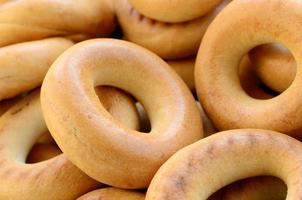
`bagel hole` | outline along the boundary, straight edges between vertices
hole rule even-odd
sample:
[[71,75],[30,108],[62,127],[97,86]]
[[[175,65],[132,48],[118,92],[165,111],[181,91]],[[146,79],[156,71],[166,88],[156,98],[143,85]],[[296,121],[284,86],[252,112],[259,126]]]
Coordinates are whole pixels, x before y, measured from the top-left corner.
[[[252,49],[248,54],[248,58],[250,66],[248,70],[250,75],[246,74],[245,78],[252,81],[253,86],[248,86],[251,84],[246,84],[247,80],[241,80],[242,87],[245,89],[246,93],[255,98],[260,99],[269,99],[279,95],[283,92],[288,89],[293,82],[296,76],[297,72],[297,64],[295,59],[291,52],[284,46],[279,43],[272,43],[268,44],[260,45]],[[241,67],[244,67],[244,61],[241,63]],[[262,91],[258,92],[260,88]]]
[[143,133],[149,133],[151,130],[151,124],[150,119],[147,113],[145,108],[144,107],[141,103],[137,102],[136,105],[139,115],[140,125],[140,129],[139,131]]
[[150,121],[146,111],[142,104],[137,101],[132,95],[125,91],[111,86],[99,86],[95,88],[97,96],[98,95],[100,102],[112,117],[113,117],[124,125],[131,129],[145,133],[150,132],[151,128]]
[[48,131],[47,131],[40,136],[28,154],[26,159],[26,163],[31,164],[41,162],[52,158],[62,153],[62,152]]
[[248,96],[253,97],[251,98],[257,99],[264,100],[273,98],[277,96],[278,94],[265,85],[258,76],[254,67],[248,55],[247,55],[242,58],[242,59],[240,63],[238,75],[239,75],[240,83],[242,88]]
[[277,199],[279,200],[286,199],[287,193],[287,187],[285,183],[280,179],[276,177],[270,176],[260,176],[256,177],[253,177],[241,180],[235,182],[230,184],[216,192],[210,197],[207,200],[225,199],[245,199],[247,196],[252,199]]

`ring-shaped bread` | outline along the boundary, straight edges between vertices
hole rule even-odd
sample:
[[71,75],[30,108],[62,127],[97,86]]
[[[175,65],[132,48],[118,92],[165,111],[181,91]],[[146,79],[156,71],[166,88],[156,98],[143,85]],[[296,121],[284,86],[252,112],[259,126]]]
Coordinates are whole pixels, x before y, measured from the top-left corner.
[[99,184],[85,174],[68,160],[66,156],[62,154],[46,161],[32,164],[25,163],[28,153],[38,137],[47,130],[42,114],[40,102],[39,93],[35,92],[18,103],[7,111],[0,119],[1,134],[0,137],[0,186],[0,199],[20,199],[29,200],[36,199],[51,200],[56,199],[60,200],[73,199],[97,187]]
[[[198,54],[195,69],[195,85],[199,98],[209,117],[219,130],[225,130],[237,128],[257,128],[275,130],[296,137],[300,137],[302,129],[302,90],[302,72],[299,66],[302,59],[302,49],[299,41],[302,41],[302,36],[299,31],[302,27],[300,24],[302,4],[297,0],[270,0],[264,1],[258,0],[252,1],[238,0],[230,3],[215,19],[205,35]],[[238,68],[241,58],[254,47],[263,44],[273,42],[279,42],[286,46],[292,53],[296,59],[298,67],[295,79],[290,87],[280,95],[274,98],[267,100],[260,100],[252,98],[245,93],[241,86],[238,75]],[[240,27],[240,31],[236,30]]]
[[[0,119],[0,127],[1,131],[0,138],[0,195],[0,199],[16,199],[33,200],[31,199],[59,200],[74,199],[100,186],[101,185],[92,179],[70,162],[63,153],[53,158],[41,162],[29,164],[25,162],[28,154],[39,137],[48,130],[43,118],[40,101],[39,90],[35,92],[27,96],[6,112]],[[120,121],[131,128],[136,129],[138,124],[138,118],[135,103],[128,95],[117,90],[106,88],[100,88],[106,96],[100,96],[100,100],[112,115],[116,119]],[[36,155],[31,155],[28,161],[37,162],[57,154],[60,150],[53,147],[49,149],[42,152],[31,152]],[[116,114],[118,107],[121,112]]]
[[[59,146],[72,162],[90,176],[99,181],[119,188],[143,188],[148,186],[153,176],[160,166],[174,153],[179,149],[201,138],[203,134],[201,120],[194,98],[185,84],[177,74],[166,63],[153,53],[141,47],[125,41],[112,39],[97,39],[79,43],[63,53],[50,68],[43,83],[41,97],[42,107],[46,122],[54,138]],[[132,94],[138,101],[142,103],[150,118],[152,128],[148,134],[129,129],[114,119],[109,114],[99,102],[93,88],[100,85],[107,85],[117,87]]]
[[269,175],[278,177],[284,181],[288,187],[287,199],[298,199],[302,198],[302,181],[301,177],[302,169],[302,143],[295,139],[286,135],[277,132],[257,129],[237,129],[218,133],[197,142],[182,149],[175,154],[158,170],[149,187],[147,193],[146,200],[164,200],[168,199],[179,200],[205,200],[221,188],[233,182],[246,178],[264,175]]

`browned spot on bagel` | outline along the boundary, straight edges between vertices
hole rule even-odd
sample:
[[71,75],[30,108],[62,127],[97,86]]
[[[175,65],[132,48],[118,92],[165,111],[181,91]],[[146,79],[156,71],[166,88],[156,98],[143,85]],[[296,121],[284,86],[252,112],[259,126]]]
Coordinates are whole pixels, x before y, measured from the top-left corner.
[[233,145],[235,142],[233,138],[234,137],[229,137],[227,141],[228,145]]
[[176,180],[175,184],[178,190],[184,193],[185,193],[185,177],[183,176],[179,176]]
[[247,139],[251,145],[252,146],[253,146],[257,143],[257,139],[255,135],[253,134],[248,134],[248,135]]
[[210,144],[212,145],[208,145],[206,152],[206,153],[210,158],[214,158],[215,156],[215,151],[214,153],[215,149],[215,148],[214,144]]

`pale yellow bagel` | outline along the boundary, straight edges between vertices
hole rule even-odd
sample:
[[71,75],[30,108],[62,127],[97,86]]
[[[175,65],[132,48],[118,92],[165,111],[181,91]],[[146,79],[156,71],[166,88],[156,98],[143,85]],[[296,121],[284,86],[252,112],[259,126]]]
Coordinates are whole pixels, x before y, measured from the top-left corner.
[[145,194],[141,192],[138,192],[129,190],[125,190],[114,188],[105,188],[103,189],[99,189],[88,193],[78,198],[77,200],[144,200],[145,198]]
[[[70,162],[65,155],[61,154],[51,159],[35,164],[25,164],[26,157],[31,148],[39,137],[47,131],[43,118],[40,105],[39,92],[38,91],[26,97],[22,101],[11,108],[0,118],[0,127],[2,131],[0,137],[0,161],[1,165],[0,172],[0,199],[23,199],[27,200],[36,199],[54,199],[59,200],[74,199],[85,193],[94,189],[100,184],[90,178],[81,171]],[[110,88],[102,88],[97,90],[102,93],[100,99],[114,118],[132,129],[138,128],[138,121],[137,110],[135,109],[134,102],[127,94],[122,93],[118,90]],[[57,154],[59,150],[52,147],[44,152],[31,152],[36,155],[31,155],[28,161],[35,162],[39,161]],[[122,112],[118,114],[114,111],[118,109]],[[129,117],[128,121],[123,119]],[[130,111],[126,112],[127,108]]]
[[59,148],[55,145],[53,144],[49,144],[46,143],[42,144],[35,144],[30,151],[27,157],[26,162],[27,163],[35,163],[44,161],[52,158],[61,154],[63,154],[62,153]]
[[264,45],[254,48],[249,54],[252,63],[256,70],[258,75],[265,84],[272,89],[280,93],[287,89],[293,81],[295,77],[297,70],[297,65],[295,60],[290,51],[289,51],[281,45],[277,44],[272,44],[268,45]]
[[152,51],[164,59],[172,59],[185,58],[196,54],[202,38],[206,30],[211,22],[215,17],[231,0],[225,0],[215,9],[206,15],[197,19],[183,23],[166,23],[155,21],[145,17],[137,12],[128,2],[128,0],[116,0],[115,5],[116,14],[122,30],[125,39],[140,45]]
[[3,46],[20,42],[40,39],[55,36],[65,36],[81,34],[90,36],[91,37],[97,36],[99,37],[108,35],[113,31],[115,24],[113,5],[111,1],[97,0],[66,0],[62,1],[46,0],[19,0],[17,1],[12,1],[0,2],[1,11],[0,14],[0,46]]
[[[183,81],[163,60],[151,52],[134,44],[120,40],[108,39],[96,39],[77,44],[62,54],[50,68],[43,83],[41,99],[43,112],[50,131],[57,143],[70,160],[90,176],[97,180],[112,186],[124,188],[146,188],[158,168],[174,153],[179,149],[201,138],[203,134],[201,120],[193,97]],[[112,118],[100,103],[93,88],[100,85],[107,85],[120,88],[132,94],[138,101],[142,103],[150,118],[152,128],[150,134],[145,134],[130,129]]]
[[285,184],[279,179],[274,177],[264,176],[262,177],[256,177],[242,180],[230,185],[223,189],[222,199],[225,200],[273,200],[284,200],[286,197],[287,193],[287,189]]
[[43,80],[50,66],[61,53],[73,45],[73,43],[69,40],[61,38],[53,38],[36,41],[28,42],[12,45],[6,47],[0,48],[0,100],[6,99],[28,91],[41,86]]
[[159,21],[168,22],[172,23],[188,21],[205,15],[217,6],[222,0],[170,0],[164,2],[160,0],[128,0],[139,12],[148,17]]
[[87,176],[69,161],[66,156],[62,154],[49,160],[33,164],[26,164],[25,161],[28,153],[35,142],[39,135],[47,130],[46,126],[44,122],[40,106],[40,101],[38,92],[35,93],[25,98],[20,102],[8,110],[0,119],[1,134],[0,137],[0,161],[1,165],[0,172],[0,199],[23,200],[41,199],[46,200],[59,200],[74,199],[80,195],[95,188],[100,184]]
[[261,44],[275,42],[280,42],[289,48],[295,56],[298,64],[302,58],[302,48],[298,41],[302,41],[302,36],[299,30],[302,27],[300,21],[302,17],[302,5],[300,1],[296,0],[270,0],[264,1],[258,0],[252,1],[238,0],[230,3],[215,19],[206,33],[200,48],[196,63],[195,74],[196,89],[200,100],[210,119],[219,130],[225,130],[237,128],[258,128],[278,131],[296,137],[300,137],[302,129],[302,95],[302,89],[301,85],[302,81],[302,71],[298,69],[296,78],[290,87],[282,94],[274,98],[267,100],[260,100],[252,98],[245,93],[241,86],[238,75],[238,65],[241,59],[250,49]]
[[179,200],[205,200],[218,190],[223,187],[235,181],[250,177],[264,175],[270,175],[278,177],[285,181],[288,187],[287,199],[302,199],[302,181],[301,177],[302,169],[302,143],[284,134],[276,132],[257,129],[241,129],[221,132],[199,141],[182,149],[172,156],[159,170],[152,181],[148,190],[146,200],[164,200],[168,199]]

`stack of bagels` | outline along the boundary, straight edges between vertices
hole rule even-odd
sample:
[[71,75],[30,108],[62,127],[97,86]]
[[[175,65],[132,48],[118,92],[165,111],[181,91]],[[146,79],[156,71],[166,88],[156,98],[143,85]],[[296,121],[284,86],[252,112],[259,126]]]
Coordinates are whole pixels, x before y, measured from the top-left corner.
[[302,199],[302,96],[302,73],[299,68],[302,61],[302,2],[298,0],[109,0],[0,0],[0,200],[201,200],[271,200],[282,199],[295,200]]

